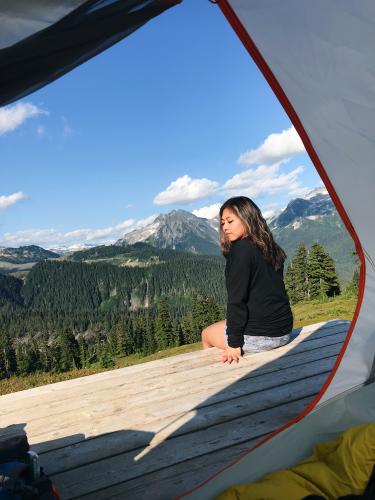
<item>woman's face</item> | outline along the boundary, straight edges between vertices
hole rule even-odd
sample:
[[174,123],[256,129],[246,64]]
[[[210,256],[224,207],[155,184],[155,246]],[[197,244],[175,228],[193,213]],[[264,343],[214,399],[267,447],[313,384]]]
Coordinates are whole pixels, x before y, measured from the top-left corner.
[[223,232],[228,239],[232,242],[242,238],[247,234],[246,228],[244,224],[237,214],[231,210],[227,208],[225,208],[222,213],[221,223]]

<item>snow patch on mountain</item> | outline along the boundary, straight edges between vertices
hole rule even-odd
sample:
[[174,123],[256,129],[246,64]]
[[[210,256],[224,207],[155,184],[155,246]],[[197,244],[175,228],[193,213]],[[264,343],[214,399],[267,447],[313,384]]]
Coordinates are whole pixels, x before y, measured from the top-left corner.
[[304,199],[309,200],[312,198],[313,198],[318,195],[328,195],[328,193],[327,189],[323,186],[319,187],[318,187],[307,193],[304,197]]
[[297,220],[293,222],[292,225],[293,229],[295,230],[302,226],[302,222],[299,220]]

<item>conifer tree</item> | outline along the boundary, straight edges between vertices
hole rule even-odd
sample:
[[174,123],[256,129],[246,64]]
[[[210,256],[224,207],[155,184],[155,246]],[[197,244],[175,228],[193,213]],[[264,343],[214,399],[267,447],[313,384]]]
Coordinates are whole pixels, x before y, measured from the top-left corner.
[[302,241],[297,248],[294,257],[288,267],[285,276],[285,284],[288,295],[292,304],[302,301],[308,298],[308,288],[307,284],[308,280],[307,271],[307,250],[305,245]]
[[359,269],[355,269],[351,280],[347,285],[345,290],[345,294],[351,296],[358,296],[359,286]]
[[80,367],[79,348],[78,344],[72,332],[66,330],[62,330],[59,335],[60,359],[60,371],[66,371]]
[[10,339],[8,335],[4,330],[0,330],[0,379],[9,377],[16,373],[17,368],[16,359],[16,355],[15,350]]
[[158,350],[162,350],[168,347],[173,346],[173,328],[168,306],[165,296],[164,298],[159,299],[157,306],[157,314],[155,320],[155,337],[157,345]]
[[105,339],[102,339],[98,344],[98,356],[99,366],[102,368],[108,368],[113,367],[115,363],[114,362],[113,356],[111,354],[109,344]]
[[133,352],[132,347],[132,340],[129,334],[130,328],[130,324],[126,322],[116,322],[112,327],[110,331],[110,335],[117,338],[116,343],[118,355],[127,356]]
[[80,334],[77,339],[78,349],[80,361],[80,364],[81,368],[86,368],[90,365],[89,360],[88,349],[83,335],[81,334]]
[[310,299],[330,297],[340,294],[340,287],[333,260],[323,246],[318,243],[314,243],[309,254],[307,267],[308,271],[308,294]]
[[157,345],[155,337],[154,326],[154,320],[151,315],[150,311],[147,311],[146,316],[146,326],[143,338],[143,354],[148,355],[154,353],[157,349]]
[[193,327],[192,338],[190,342],[198,342],[201,337],[201,333],[203,329],[213,323],[222,319],[222,314],[219,307],[212,297],[202,293],[199,294],[195,293],[192,299],[192,317]]
[[25,342],[17,346],[16,353],[17,371],[17,375],[26,375],[35,372],[39,361],[38,353],[35,349],[33,344]]
[[[353,272],[352,278],[346,286],[345,291],[345,295],[351,297],[358,297],[359,285],[360,261],[357,255],[356,260],[356,267]],[[356,255],[356,252],[353,252],[353,255]]]
[[194,326],[194,322],[192,314],[191,313],[182,317],[180,323],[181,325],[184,342],[186,344],[188,344],[196,342],[200,340],[199,337],[197,340],[196,330]]
[[181,324],[179,320],[176,320],[176,327],[175,331],[176,343],[177,346],[180,346],[185,344],[185,341]]

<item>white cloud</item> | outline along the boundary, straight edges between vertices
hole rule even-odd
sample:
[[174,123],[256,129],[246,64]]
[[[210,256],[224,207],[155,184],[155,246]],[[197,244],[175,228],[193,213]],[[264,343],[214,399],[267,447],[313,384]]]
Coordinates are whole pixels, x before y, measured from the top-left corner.
[[126,233],[136,228],[143,227],[153,221],[158,215],[154,214],[146,218],[137,220],[133,219],[127,219],[116,225],[98,229],[86,228],[63,232],[53,229],[31,229],[18,231],[14,233],[6,233],[1,240],[0,244],[4,246],[18,246],[34,244],[47,248],[60,247],[68,247],[83,243],[98,244],[106,244],[113,243],[118,239],[122,238]]
[[198,179],[193,179],[187,175],[182,176],[174,181],[163,191],[156,196],[153,201],[157,205],[163,205],[179,203],[180,204],[186,204],[196,200],[206,198],[212,195],[218,187],[218,182],[204,178]]
[[135,205],[131,203],[130,203],[126,205],[125,208],[134,208]]
[[287,173],[279,173],[280,163],[268,166],[264,164],[260,166],[235,175],[224,184],[221,189],[225,191],[228,196],[246,196],[253,198],[268,194],[274,194],[283,191],[292,191],[301,188],[298,178],[299,174],[303,171],[302,165]]
[[2,210],[6,209],[15,204],[27,198],[27,197],[24,193],[20,192],[17,192],[10,195],[0,195],[0,210]]
[[306,152],[304,146],[299,136],[293,126],[279,133],[270,134],[258,148],[250,150],[240,155],[238,163],[245,165],[263,164],[268,165],[287,160],[300,153]]
[[18,231],[14,233],[6,233],[1,240],[1,244],[7,246],[15,246],[24,245],[35,244],[43,246],[43,244],[53,243],[59,239],[59,235],[61,238],[63,234],[53,229],[30,229]]
[[38,115],[48,115],[49,113],[45,111],[30,103],[18,103],[14,105],[7,106],[0,108],[0,135],[10,132],[14,130],[25,122],[28,118],[37,116]]
[[219,212],[221,205],[220,203],[216,203],[211,205],[203,207],[199,209],[193,210],[192,213],[198,217],[201,217],[209,219],[213,218],[219,215]]

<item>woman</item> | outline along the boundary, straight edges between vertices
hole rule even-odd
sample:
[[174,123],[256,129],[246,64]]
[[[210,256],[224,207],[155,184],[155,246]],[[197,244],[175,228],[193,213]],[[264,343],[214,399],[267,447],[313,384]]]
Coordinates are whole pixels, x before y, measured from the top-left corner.
[[244,354],[264,351],[284,345],[292,340],[293,318],[283,279],[283,266],[287,255],[275,242],[269,228],[258,207],[247,197],[241,196],[228,199],[220,208],[220,240],[222,252],[226,259],[225,278],[227,290],[227,319],[210,325],[202,331],[203,348],[217,347],[224,350],[222,361],[230,363],[234,361],[238,362]]

